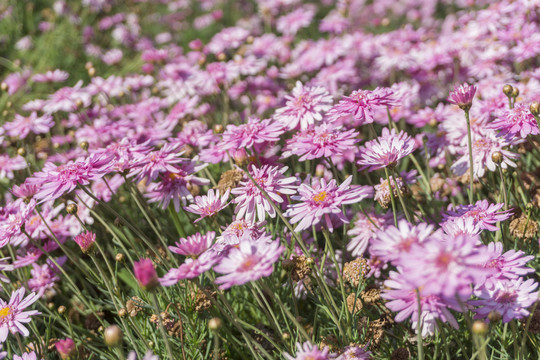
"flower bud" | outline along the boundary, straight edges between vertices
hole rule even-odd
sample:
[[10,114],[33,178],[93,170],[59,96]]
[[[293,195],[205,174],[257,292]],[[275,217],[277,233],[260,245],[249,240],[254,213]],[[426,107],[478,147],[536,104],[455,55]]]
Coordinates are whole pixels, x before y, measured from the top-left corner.
[[117,255],[116,253],[115,260],[118,262],[123,262],[125,258],[124,255],[125,254],[119,253]]
[[0,86],[0,88],[2,91],[6,91],[8,88],[8,87],[7,83],[3,82],[2,82]]
[[291,337],[289,333],[288,332],[284,332],[283,334],[282,332],[282,338],[284,341],[288,341],[290,338]]
[[220,53],[217,55],[217,59],[220,61],[224,61],[226,59],[226,55],[224,53]]
[[93,248],[96,238],[96,234],[91,232],[87,231],[84,233],[82,233],[78,235],[74,238],[74,241],[80,246],[81,250],[84,254],[86,254],[90,253]]
[[513,87],[509,84],[505,84],[503,87],[503,92],[506,96],[510,96],[512,95]]
[[66,307],[62,305],[63,306],[59,306],[57,310],[59,314],[64,314],[66,310]]
[[57,351],[61,358],[62,359],[68,359],[71,357],[75,356],[76,352],[76,347],[74,341],[70,338],[65,338],[67,339],[58,340],[55,344],[56,351]]
[[96,71],[94,67],[92,67],[88,69],[88,74],[90,77],[94,77],[96,73]]
[[513,89],[511,95],[512,97],[517,98],[519,96],[520,92],[518,88],[517,87],[513,87]]
[[489,330],[489,326],[483,321],[478,320],[473,323],[472,327],[471,331],[472,329],[473,334],[479,335],[483,335],[487,334]]
[[536,101],[532,103],[531,102],[529,109],[531,113],[535,116],[539,116],[540,114],[540,103]]
[[502,163],[503,159],[503,156],[501,152],[499,151],[497,151],[492,154],[492,160],[497,164],[498,164]]
[[127,316],[127,310],[124,308],[120,309],[119,308],[118,315],[118,316],[122,318],[126,316]]
[[119,346],[122,342],[123,338],[123,333],[121,329],[116,325],[112,325],[108,327],[107,327],[104,332],[104,337],[106,345],[113,347]]
[[139,284],[144,290],[151,291],[155,289],[159,284],[158,277],[155,269],[151,260],[149,259],[142,259],[139,261],[134,263],[134,274]]
[[69,214],[73,215],[77,214],[78,210],[78,206],[75,203],[71,203],[66,206],[66,212]]
[[84,151],[88,151],[89,145],[90,144],[86,141],[84,141],[79,144],[80,148],[84,150]]
[[24,147],[21,147],[17,149],[17,154],[24,157],[26,155],[26,151]]
[[488,320],[489,318],[490,323],[494,324],[500,321],[502,318],[501,314],[495,311],[491,311],[488,315]]
[[224,132],[224,128],[223,125],[219,124],[216,124],[214,127],[214,133],[219,134],[223,133]]
[[215,318],[211,318],[208,323],[208,328],[212,331],[217,331],[221,328],[222,324],[222,322],[220,318],[214,317]]

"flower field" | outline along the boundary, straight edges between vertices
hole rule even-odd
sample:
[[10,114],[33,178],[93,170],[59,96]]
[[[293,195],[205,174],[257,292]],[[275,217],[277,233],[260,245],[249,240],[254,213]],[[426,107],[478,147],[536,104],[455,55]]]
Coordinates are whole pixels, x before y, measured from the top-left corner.
[[540,254],[540,2],[536,0],[319,0],[49,0],[33,1],[3,0],[0,11],[0,359],[28,360],[53,359],[165,360],[220,359],[350,360],[361,359],[540,359]]

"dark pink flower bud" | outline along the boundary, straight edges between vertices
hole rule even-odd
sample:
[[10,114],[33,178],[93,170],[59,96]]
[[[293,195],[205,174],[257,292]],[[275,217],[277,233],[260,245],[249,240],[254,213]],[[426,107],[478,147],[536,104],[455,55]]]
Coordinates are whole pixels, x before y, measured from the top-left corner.
[[139,261],[134,263],[134,274],[141,287],[146,290],[151,290],[159,285],[158,277],[152,262],[150,259],[142,259]]
[[74,342],[71,338],[68,338],[57,341],[55,344],[55,347],[61,358],[62,359],[68,359],[76,355],[76,347]]

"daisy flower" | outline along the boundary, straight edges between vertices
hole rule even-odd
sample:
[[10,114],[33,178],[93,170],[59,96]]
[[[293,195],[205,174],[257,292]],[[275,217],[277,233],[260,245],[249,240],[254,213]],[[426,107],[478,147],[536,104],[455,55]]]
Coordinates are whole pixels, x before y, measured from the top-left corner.
[[288,140],[282,156],[287,157],[293,155],[300,156],[298,161],[303,161],[326,157],[338,156],[351,149],[359,140],[357,139],[358,133],[353,129],[347,130],[343,130],[338,126],[328,123],[324,123],[312,129],[305,130],[299,133],[294,135],[292,139]]
[[540,134],[540,130],[538,127],[538,123],[526,104],[521,103],[516,105],[513,109],[505,109],[500,116],[491,123],[489,127],[496,130],[500,130],[499,135],[505,137],[510,140],[514,137],[518,137],[524,139],[529,135],[536,135]]
[[504,221],[510,218],[512,214],[511,210],[498,211],[504,206],[504,203],[495,204],[491,204],[486,200],[478,200],[475,204],[465,205],[460,205],[454,210],[449,209],[448,213],[443,215],[443,219],[446,221],[456,218],[460,218],[464,219],[471,218],[474,225],[478,225],[482,229],[492,231],[496,231],[499,229],[493,225],[499,222]]
[[364,348],[357,346],[347,346],[342,353],[342,354],[337,357],[336,360],[368,360],[372,358],[371,356],[371,352],[367,350],[367,346]]
[[506,323],[514,319],[522,319],[529,315],[527,308],[536,302],[538,298],[538,291],[535,291],[539,285],[532,278],[525,281],[521,278],[509,280],[501,280],[483,287],[481,293],[477,296],[481,299],[469,301],[469,305],[480,306],[476,311],[475,318],[487,318],[490,312],[494,311],[502,315],[502,321]]
[[[236,196],[232,202],[237,204],[235,211],[237,220],[244,218],[249,221],[255,221],[256,216],[261,221],[265,220],[266,214],[273,218],[276,216],[275,210],[270,202],[253,182],[249,179],[240,182],[239,186],[232,190],[231,193]],[[282,167],[265,165],[261,168],[256,168],[253,164],[249,172],[257,184],[267,193],[271,200],[280,204],[284,202],[283,195],[291,195],[296,193],[296,186],[292,184],[297,181],[296,177],[285,177],[283,174],[287,171],[288,167]]]
[[222,140],[219,144],[220,147],[225,150],[235,150],[247,148],[250,149],[256,144],[261,144],[265,142],[277,142],[284,131],[282,123],[276,122],[272,123],[270,119],[259,120],[261,119],[254,117],[250,117],[247,123],[240,125],[228,124],[223,136]]
[[390,168],[395,167],[398,161],[413,152],[415,148],[415,140],[402,131],[398,134],[395,129],[389,130],[385,127],[382,131],[382,135],[377,139],[366,142],[359,150],[359,157],[358,164],[363,167],[359,170],[367,169],[371,171],[384,168]]
[[181,172],[177,165],[188,159],[179,157],[183,153],[178,150],[178,145],[167,144],[157,151],[152,151],[142,156],[138,156],[138,158],[133,161],[129,175],[129,177],[135,176],[136,181],[140,181],[144,179],[148,181],[152,181],[156,179],[160,173],[168,172],[173,174]]
[[472,86],[466,83],[460,85],[455,87],[454,91],[452,91],[447,99],[447,101],[458,106],[463,110],[468,111],[471,107],[474,96],[477,90],[475,86]]
[[36,112],[32,112],[29,116],[23,116],[16,113],[12,122],[8,122],[4,124],[4,129],[8,135],[22,139],[26,138],[30,132],[37,134],[45,134],[49,132],[51,128],[55,125],[53,118],[49,115],[38,116]]
[[351,238],[347,246],[347,250],[350,251],[352,256],[359,257],[363,255],[371,241],[374,239],[378,230],[384,230],[390,223],[392,214],[390,213],[383,215],[378,214],[373,211],[365,214],[359,213],[353,227],[347,233]]
[[338,186],[336,180],[332,179],[327,183],[325,179],[316,180],[312,182],[312,186],[302,183],[298,189],[299,194],[291,197],[293,199],[302,203],[290,204],[284,216],[291,217],[290,224],[298,224],[294,230],[297,232],[308,229],[313,225],[317,224],[324,218],[325,224],[332,233],[333,227],[330,215],[334,215],[344,223],[348,223],[348,220],[342,211],[341,206],[359,202],[366,198],[371,197],[373,193],[372,188],[367,186],[362,186],[350,187],[352,180],[352,176],[349,176],[342,184]]
[[343,119],[348,119],[352,118],[353,122],[350,125],[358,126],[369,123],[373,123],[374,119],[374,110],[387,108],[395,105],[396,103],[391,90],[386,88],[377,88],[373,90],[360,90],[354,91],[348,96],[344,96],[342,100],[341,100],[328,111],[327,115],[330,121],[339,121]]
[[[159,360],[158,356],[154,355],[151,350],[148,350],[148,351],[143,358],[139,359],[142,360]],[[127,359],[128,360],[137,360],[137,355],[135,351],[132,351],[128,354]]]
[[26,352],[21,355],[23,356],[19,356],[15,354],[13,356],[13,360],[37,360],[37,356],[35,352],[33,351],[29,353]]
[[330,358],[329,349],[326,345],[321,351],[317,346],[312,344],[308,341],[302,344],[298,342],[296,345],[297,349],[296,356],[293,356],[285,352],[283,355],[287,360],[329,360]]
[[260,241],[255,241],[243,239],[238,246],[231,249],[226,257],[221,260],[214,268],[217,273],[224,274],[216,279],[216,283],[220,285],[220,289],[227,289],[236,285],[241,285],[270,275],[273,271],[273,265],[279,258],[281,254],[285,249],[278,240],[270,242]]
[[201,216],[193,222],[195,223],[201,220],[206,217],[215,215],[229,204],[227,201],[231,190],[227,190],[220,198],[220,193],[219,189],[215,191],[211,188],[206,196],[196,196],[194,200],[195,203],[183,208],[187,211]]
[[492,242],[487,245],[490,257],[484,265],[484,267],[494,270],[494,271],[487,280],[498,279],[503,280],[505,279],[514,280],[520,277],[536,271],[532,268],[525,266],[525,264],[534,259],[534,255],[525,256],[524,252],[520,250],[517,251],[512,249],[503,253],[503,244],[500,242]]
[[330,109],[332,102],[332,97],[326,89],[318,86],[312,87],[306,87],[298,80],[292,91],[292,95],[285,96],[286,102],[285,106],[276,110],[274,119],[285,125],[288,130],[294,130],[299,128],[305,130],[311,127],[317,122],[322,120],[322,113]]
[[96,234],[88,231],[84,232],[86,233],[82,233],[74,237],[73,240],[78,244],[81,249],[82,252],[86,254],[87,253],[91,250],[95,242],[96,238]]
[[210,248],[214,241],[216,233],[212,231],[208,231],[204,236],[197,232],[197,233],[186,238],[180,238],[178,242],[175,243],[176,246],[169,246],[170,251],[174,253],[186,256],[194,257],[198,256],[209,248]]
[[315,8],[311,6],[303,6],[287,14],[282,16],[277,20],[276,27],[277,31],[278,31],[285,35],[294,35],[301,29],[309,26],[315,14]]
[[51,71],[47,71],[46,73],[42,74],[36,74],[32,77],[32,81],[36,82],[37,83],[46,83],[63,82],[68,79],[69,75],[67,72],[58,69]]
[[0,155],[0,180],[5,178],[10,179],[14,179],[14,171],[25,169],[28,166],[25,160],[22,156],[18,155],[12,158],[8,155]]
[[459,303],[455,297],[446,298],[436,295],[426,294],[423,288],[419,285],[412,283],[408,277],[402,273],[391,271],[388,279],[384,283],[385,289],[381,295],[383,299],[390,300],[384,305],[389,309],[396,313],[395,322],[402,322],[410,317],[412,322],[412,328],[418,333],[418,323],[419,319],[418,308],[418,296],[420,299],[421,309],[422,335],[423,337],[434,334],[437,327],[437,320],[449,324],[457,330],[458,324],[449,309],[460,311]]
[[26,308],[31,305],[39,299],[39,295],[32,293],[24,299],[25,288],[23,287],[12,292],[9,303],[6,303],[4,300],[0,299],[0,343],[5,342],[9,332],[13,333],[19,333],[25,337],[29,335],[29,332],[23,324],[31,321],[31,316],[42,314],[38,310],[22,311]]

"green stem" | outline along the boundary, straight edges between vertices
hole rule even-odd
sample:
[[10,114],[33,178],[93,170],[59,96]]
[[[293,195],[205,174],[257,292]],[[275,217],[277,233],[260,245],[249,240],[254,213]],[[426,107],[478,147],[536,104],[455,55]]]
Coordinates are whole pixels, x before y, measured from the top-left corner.
[[169,360],[174,360],[174,356],[173,356],[172,352],[163,323],[163,321],[161,317],[161,312],[159,306],[158,300],[155,291],[151,291],[151,295],[158,320],[159,324],[160,332],[165,343],[166,349],[168,356]]
[[397,212],[393,190],[391,186],[390,178],[389,173],[387,168],[385,168],[385,173],[389,190],[391,201],[392,209],[393,211],[394,221],[396,228],[398,225],[397,216]]
[[422,308],[420,294],[418,288],[416,291],[417,296],[418,310],[417,331],[417,343],[418,359],[420,360],[424,360],[423,344],[422,331]]
[[467,109],[465,112],[465,116],[467,124],[468,149],[469,155],[469,168],[470,180],[469,203],[473,205],[474,198],[473,194],[474,172],[473,158],[472,147],[472,137],[470,119],[469,112]]

